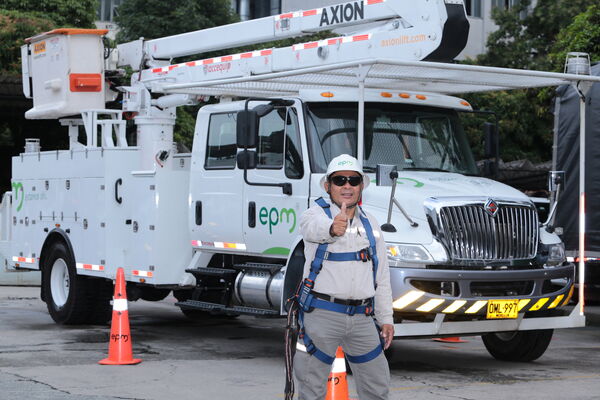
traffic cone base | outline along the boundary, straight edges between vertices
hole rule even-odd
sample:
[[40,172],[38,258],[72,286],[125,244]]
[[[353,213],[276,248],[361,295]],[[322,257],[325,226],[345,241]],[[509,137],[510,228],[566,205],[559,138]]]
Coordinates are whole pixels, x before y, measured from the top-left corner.
[[141,363],[142,359],[134,359],[132,353],[132,344],[129,321],[125,278],[123,268],[117,269],[117,276],[113,300],[113,310],[109,343],[109,352],[108,357],[100,361],[99,364],[104,365],[129,365]]

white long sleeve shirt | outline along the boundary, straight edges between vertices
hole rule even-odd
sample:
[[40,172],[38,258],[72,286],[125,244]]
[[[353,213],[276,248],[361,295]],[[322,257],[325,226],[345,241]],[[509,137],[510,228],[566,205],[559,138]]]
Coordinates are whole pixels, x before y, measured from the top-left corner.
[[[372,215],[363,212],[371,224],[376,242],[376,248],[378,260],[377,281],[377,290],[373,284],[373,262],[351,261],[331,261],[323,260],[322,268],[315,281],[314,291],[337,298],[359,300],[375,297],[375,317],[379,324],[393,324],[393,314],[389,267],[385,242],[378,223]],[[332,253],[345,252],[354,252],[369,247],[369,241],[362,223],[358,214],[362,210],[358,208],[353,219],[348,221],[348,226],[344,235],[332,237],[329,230],[333,222],[319,205],[314,205],[303,213],[300,220],[300,231],[303,237],[305,245],[305,252],[304,278],[308,276],[311,264],[320,243],[328,243],[327,251]],[[330,210],[333,218],[342,210],[331,202]]]

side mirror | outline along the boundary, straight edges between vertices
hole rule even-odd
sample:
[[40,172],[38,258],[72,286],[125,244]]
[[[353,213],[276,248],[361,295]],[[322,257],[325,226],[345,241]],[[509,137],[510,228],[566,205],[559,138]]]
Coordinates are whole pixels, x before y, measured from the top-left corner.
[[258,141],[258,121],[259,117],[256,111],[252,110],[246,110],[237,112],[236,133],[236,139],[237,147],[246,149],[249,148],[256,148]]
[[257,165],[257,155],[256,151],[252,150],[245,150],[237,153],[236,160],[238,169],[243,170],[251,169],[255,169]]
[[397,169],[396,165],[392,165],[378,164],[376,167],[376,185],[379,186],[389,186],[389,187],[393,186],[398,176]]
[[564,187],[565,179],[565,171],[549,171],[548,180],[548,191],[551,192],[555,192],[558,190],[559,186]]

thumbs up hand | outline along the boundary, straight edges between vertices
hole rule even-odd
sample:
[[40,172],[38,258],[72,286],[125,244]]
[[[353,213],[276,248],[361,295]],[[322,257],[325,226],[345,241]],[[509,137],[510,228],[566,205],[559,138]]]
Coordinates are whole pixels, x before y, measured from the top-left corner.
[[343,236],[347,228],[348,218],[346,212],[346,203],[344,202],[341,207],[341,210],[339,214],[335,216],[332,224],[330,228],[330,232],[331,236]]

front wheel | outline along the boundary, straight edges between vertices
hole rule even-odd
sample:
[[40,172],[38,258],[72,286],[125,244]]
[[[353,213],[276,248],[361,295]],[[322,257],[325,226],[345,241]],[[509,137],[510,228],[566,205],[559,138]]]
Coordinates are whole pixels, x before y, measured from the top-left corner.
[[482,335],[482,339],[485,346],[489,353],[495,358],[499,360],[506,361],[529,362],[535,360],[544,354],[551,341],[553,333],[551,328],[546,330],[537,330],[491,333]]

